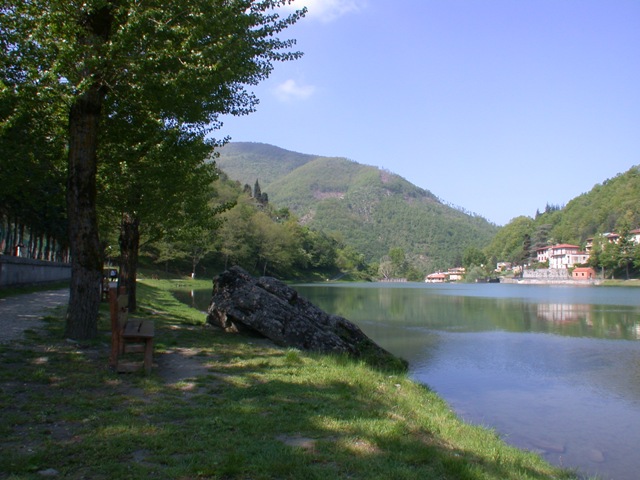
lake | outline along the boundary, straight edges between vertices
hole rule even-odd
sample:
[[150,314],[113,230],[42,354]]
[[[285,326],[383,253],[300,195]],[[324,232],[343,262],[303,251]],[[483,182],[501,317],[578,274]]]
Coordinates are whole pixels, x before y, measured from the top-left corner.
[[[640,289],[620,287],[514,285],[510,284],[426,284],[416,283],[374,284],[315,284],[294,286],[301,294],[325,310],[350,319],[377,343],[409,361],[411,377],[438,392],[464,420],[492,428],[511,445],[537,452],[553,464],[577,468],[584,473],[606,479],[636,479],[640,470],[640,457],[637,453],[640,437]],[[205,310],[210,296],[210,290],[196,306]]]

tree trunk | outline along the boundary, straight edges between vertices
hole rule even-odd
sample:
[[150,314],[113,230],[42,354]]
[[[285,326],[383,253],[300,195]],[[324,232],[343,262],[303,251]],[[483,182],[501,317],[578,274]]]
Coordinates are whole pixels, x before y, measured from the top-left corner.
[[136,292],[137,269],[140,237],[139,228],[139,219],[129,214],[124,214],[122,218],[119,242],[120,246],[119,283],[120,287],[125,287],[129,297],[129,303],[128,308],[130,312],[135,312],[137,308]]
[[[96,204],[97,149],[102,106],[107,90],[98,72],[87,68],[83,73],[84,79],[90,83],[87,89],[76,96],[69,110],[69,141],[67,193],[67,211],[69,222],[69,247],[72,265],[69,304],[66,320],[65,335],[71,339],[82,340],[94,338],[97,334],[97,324],[101,293],[102,269],[103,262],[99,239]],[[98,45],[102,45],[108,42],[114,19],[112,10],[115,6],[110,2],[106,2],[94,10],[86,11],[78,24],[83,30],[79,33],[78,42],[92,50]]]
[[70,110],[69,117],[69,142],[67,204],[69,223],[69,236],[72,265],[69,306],[66,319],[65,336],[78,340],[92,339],[97,335],[97,323],[100,300],[100,285],[102,274],[102,258],[98,233],[96,205],[97,142],[101,108],[104,94],[101,88],[93,87],[76,99]]
[[12,239],[13,225],[10,220],[8,216],[7,219],[7,229],[5,237],[5,242],[4,247],[3,254],[8,255],[12,254],[11,253],[12,243]]

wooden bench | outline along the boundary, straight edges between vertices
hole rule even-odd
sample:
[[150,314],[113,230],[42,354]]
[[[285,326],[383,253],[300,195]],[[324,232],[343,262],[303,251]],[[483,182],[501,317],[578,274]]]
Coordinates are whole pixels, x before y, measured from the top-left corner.
[[110,306],[112,335],[111,342],[110,366],[118,372],[131,372],[139,369],[141,365],[122,362],[121,357],[126,353],[144,353],[142,364],[146,374],[150,373],[152,367],[153,355],[154,324],[153,320],[129,319],[128,314],[128,295],[124,293],[117,294],[116,288],[111,288],[110,293]]

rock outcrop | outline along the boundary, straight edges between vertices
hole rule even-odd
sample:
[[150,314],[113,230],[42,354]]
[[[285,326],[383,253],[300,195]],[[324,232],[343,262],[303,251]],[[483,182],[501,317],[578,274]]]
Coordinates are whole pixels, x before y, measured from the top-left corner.
[[373,366],[385,368],[406,369],[407,363],[383,349],[365,335],[355,324],[340,316],[328,314],[304,298],[298,295],[297,291],[278,280],[270,277],[255,278],[239,267],[232,267],[215,278],[212,297],[207,316],[208,323],[229,332],[246,332],[255,333],[268,338],[278,345],[325,353],[339,353],[362,359]]

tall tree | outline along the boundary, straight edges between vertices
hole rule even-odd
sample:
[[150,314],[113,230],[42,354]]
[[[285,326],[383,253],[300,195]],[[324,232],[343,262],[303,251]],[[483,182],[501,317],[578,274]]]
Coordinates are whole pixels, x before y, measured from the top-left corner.
[[[148,116],[143,116],[136,121],[137,128],[132,127],[132,118],[118,121],[114,119],[106,125],[100,152],[104,160],[100,165],[99,203],[104,231],[118,227],[118,244],[120,248],[120,285],[125,286],[129,295],[129,310],[136,311],[136,299],[137,260],[141,242],[153,242],[165,235],[184,237],[175,233],[187,226],[191,231],[199,220],[201,228],[209,228],[212,213],[209,207],[212,181],[216,178],[215,164],[203,162],[211,150],[211,146],[200,136],[183,132],[175,128],[159,128],[157,122],[151,122]],[[127,147],[132,142],[137,148]]]
[[616,246],[617,266],[624,270],[627,281],[630,277],[630,267],[632,266],[635,254],[635,243],[630,234],[631,224],[633,217],[633,213],[629,211],[618,221],[617,229],[619,236]]
[[70,221],[69,237],[73,262],[70,300],[65,331],[70,338],[85,339],[96,335],[102,260],[96,205],[96,175],[99,162],[98,147],[104,122],[124,107],[151,113],[163,124],[204,135],[217,126],[219,114],[247,114],[254,110],[256,98],[246,90],[246,85],[255,85],[269,75],[275,62],[297,58],[301,54],[290,51],[295,41],[279,39],[277,35],[304,15],[304,10],[282,17],[273,11],[290,0],[185,0],[177,2],[122,0],[32,0],[25,2],[0,0],[0,40],[8,55],[3,65],[3,74],[18,71],[14,89],[32,89],[51,92],[66,109],[68,120],[68,161],[67,206]]

